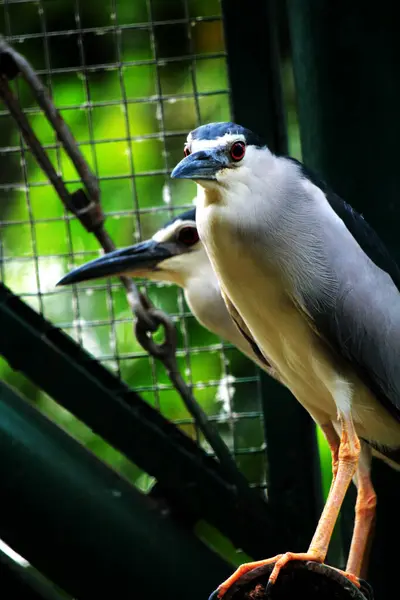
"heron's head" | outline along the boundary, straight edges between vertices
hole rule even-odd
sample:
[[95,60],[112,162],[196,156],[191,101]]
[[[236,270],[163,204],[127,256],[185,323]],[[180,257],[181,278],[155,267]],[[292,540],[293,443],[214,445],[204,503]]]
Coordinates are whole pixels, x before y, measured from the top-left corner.
[[57,285],[67,285],[111,276],[128,275],[158,281],[172,282],[185,288],[187,280],[196,275],[204,277],[211,268],[207,255],[198,235],[195,218],[195,207],[181,214],[165,224],[163,228],[156,232],[152,238],[134,245],[105,254],[71,271],[60,280]]
[[197,182],[197,184],[207,189],[216,189],[239,184],[248,185],[249,179],[260,171],[265,158],[271,155],[263,141],[255,134],[242,126],[229,122],[220,122],[201,126],[189,133],[184,149],[184,157],[171,174],[171,178],[191,179]]

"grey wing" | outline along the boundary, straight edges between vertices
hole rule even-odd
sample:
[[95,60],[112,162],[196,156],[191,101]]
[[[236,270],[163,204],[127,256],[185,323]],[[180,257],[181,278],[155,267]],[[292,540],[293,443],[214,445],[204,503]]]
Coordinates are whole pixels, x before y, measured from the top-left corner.
[[[356,289],[349,288],[343,291],[333,307],[322,299],[317,305],[304,302],[304,307],[311,319],[314,328],[336,353],[348,362],[375,396],[397,420],[400,420],[400,267],[376,232],[360,214],[335,193],[313,173],[296,160],[290,159],[298,165],[305,176],[321,189],[332,209],[342,221],[365,255],[372,263],[367,271],[368,275]],[[357,257],[353,269],[359,264]]]
[[370,278],[353,287],[349,285],[344,288],[333,304],[324,299],[316,303],[305,303],[304,308],[313,328],[335,353],[352,368],[377,399],[396,419],[400,422],[400,293],[387,274],[378,269],[375,265],[371,265]]

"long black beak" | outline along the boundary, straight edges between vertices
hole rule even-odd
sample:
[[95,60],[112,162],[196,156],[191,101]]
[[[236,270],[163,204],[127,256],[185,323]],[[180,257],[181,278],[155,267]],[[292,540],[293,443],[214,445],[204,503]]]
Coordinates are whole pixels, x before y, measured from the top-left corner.
[[175,178],[199,180],[215,180],[218,171],[228,166],[228,161],[223,150],[215,148],[194,153],[184,158],[174,169],[171,174],[171,178]]
[[172,242],[157,242],[153,240],[148,240],[132,246],[111,252],[78,267],[63,277],[57,284],[57,286],[67,285],[100,278],[130,273],[137,271],[148,271],[155,270],[158,264],[164,260],[172,257],[179,253],[177,245]]

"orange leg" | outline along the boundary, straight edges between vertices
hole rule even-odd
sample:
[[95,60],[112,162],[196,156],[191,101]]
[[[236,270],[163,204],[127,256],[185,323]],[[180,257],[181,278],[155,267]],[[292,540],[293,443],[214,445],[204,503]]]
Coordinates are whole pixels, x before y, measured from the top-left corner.
[[[364,443],[361,447],[361,452],[357,470],[354,478],[354,482],[357,488],[357,501],[355,509],[356,514],[351,544],[346,569],[347,572],[358,577],[366,578],[367,565],[369,557],[369,546],[370,536],[373,526],[376,509],[376,495],[370,477],[371,452],[369,447]],[[332,471],[333,475],[331,488],[336,477],[338,464],[339,437],[331,424],[326,424],[321,427],[332,453]]]
[[370,463],[371,457],[369,448],[363,445],[358,468],[356,473],[355,480],[357,487],[357,500],[355,510],[355,520],[352,539],[346,569],[350,573],[359,577],[361,576],[366,577],[366,571],[369,554],[369,546],[368,544],[374,521],[376,509],[376,494],[370,478]]
[[[234,574],[219,586],[218,598],[221,598],[235,581],[245,573],[257,567],[275,562],[274,568],[269,579],[269,584],[274,584],[282,568],[292,560],[324,562],[331,537],[341,506],[349,485],[356,470],[360,452],[360,443],[356,434],[351,417],[340,415],[342,431],[338,454],[337,470],[325,505],[309,549],[306,553],[293,553],[289,552],[272,558],[241,565]],[[357,577],[351,574],[344,573],[352,582],[358,585]]]

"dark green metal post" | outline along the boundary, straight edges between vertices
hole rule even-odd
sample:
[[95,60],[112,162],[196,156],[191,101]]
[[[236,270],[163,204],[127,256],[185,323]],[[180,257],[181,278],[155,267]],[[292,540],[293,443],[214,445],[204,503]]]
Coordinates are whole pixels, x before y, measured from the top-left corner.
[[0,550],[0,598],[11,598],[27,600],[68,600],[70,596],[62,595],[49,583],[40,578],[31,572],[31,567],[21,566]]
[[[260,370],[265,435],[267,441],[266,454],[268,462],[268,502],[279,522],[279,537],[275,541],[275,553],[287,551],[302,551],[309,544],[322,508],[322,496],[319,457],[314,423],[306,411],[295,399],[289,391]],[[243,0],[222,0],[233,118],[237,122],[262,136],[274,152],[287,154],[287,135],[285,109],[283,101],[279,49],[279,24],[282,17],[276,0],[254,0],[249,9],[244,8]]]
[[231,96],[232,119],[262,136],[273,150],[285,152],[287,145],[287,136],[285,112],[282,96],[282,90],[279,55],[278,8],[275,0],[252,0],[251,9],[245,9],[242,0],[222,0],[222,7]]
[[1,492],[0,537],[46,576],[79,600],[124,597],[156,599],[162,597],[186,600],[190,589],[190,599],[203,600],[233,569],[187,531],[175,525],[168,515],[161,513],[153,502],[141,494],[128,483],[16,394],[11,388],[0,382],[0,470]]
[[[304,164],[320,173],[335,191],[362,213],[391,249],[396,257],[400,257],[399,229],[400,225],[400,171],[399,164],[400,116],[399,109],[400,87],[400,41],[396,3],[390,0],[383,0],[377,4],[354,0],[287,0],[290,24]],[[377,461],[373,466],[373,478],[378,494],[377,526],[368,578],[374,588],[377,599],[390,597],[391,578],[398,568],[397,554],[389,551],[395,547],[400,537],[400,475]]]

